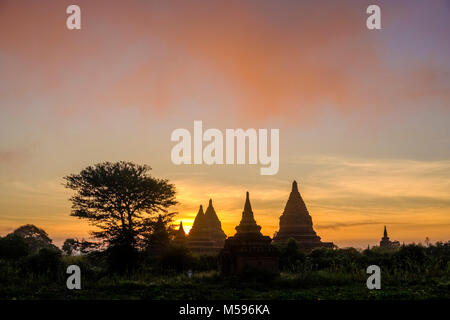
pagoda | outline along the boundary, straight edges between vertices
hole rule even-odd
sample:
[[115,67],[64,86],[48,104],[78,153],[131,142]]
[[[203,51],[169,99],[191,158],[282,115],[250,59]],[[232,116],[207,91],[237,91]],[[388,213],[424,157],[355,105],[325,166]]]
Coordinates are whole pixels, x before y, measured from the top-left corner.
[[224,240],[227,237],[221,228],[221,224],[212,205],[212,200],[210,200],[206,213],[204,213],[202,204],[200,207],[188,236],[188,240],[187,244],[191,251],[201,254],[216,254],[223,248]]
[[298,190],[297,182],[295,180],[292,185],[292,189],[284,210],[280,218],[280,228],[274,237],[274,244],[279,244],[286,243],[289,239],[293,239],[297,242],[299,249],[307,252],[319,247],[327,247],[331,248],[335,245],[331,242],[322,242],[314,230],[313,227],[312,219],[300,194]]
[[271,238],[260,233],[261,228],[255,221],[249,198],[249,193],[247,192],[242,218],[239,225],[235,228],[237,232],[235,235],[226,239],[224,249],[220,252],[221,270],[224,275],[236,274],[240,274],[248,270],[256,270],[268,273],[279,273],[278,250],[271,243]]
[[182,222],[181,220],[179,227],[179,228],[175,233],[174,242],[179,245],[185,245],[187,241],[186,235],[183,226]]
[[398,248],[400,245],[401,244],[397,241],[390,241],[390,239],[388,236],[386,226],[384,226],[384,233],[382,238],[380,242],[380,248],[390,248],[390,249],[394,248]]
[[215,246],[218,247],[223,248],[226,237],[226,235],[222,229],[221,223],[218,217],[212,204],[212,199],[210,199],[208,207],[204,215],[204,222],[207,229],[211,238],[215,242]]

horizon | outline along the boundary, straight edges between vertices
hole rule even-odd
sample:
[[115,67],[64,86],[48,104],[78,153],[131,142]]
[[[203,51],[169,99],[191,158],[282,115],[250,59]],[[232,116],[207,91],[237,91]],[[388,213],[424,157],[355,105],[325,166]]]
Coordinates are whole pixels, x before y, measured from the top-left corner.
[[[412,241],[406,241],[392,237],[391,226],[382,225],[382,226],[374,222],[372,230],[377,229],[381,230],[379,233],[380,235],[378,239],[372,239],[365,245],[361,245],[360,240],[357,240],[359,244],[355,245],[351,242],[347,244],[339,244],[332,240],[334,239],[323,239],[317,230],[322,228],[317,226],[314,222],[314,218],[310,211],[310,214],[313,219],[313,228],[321,239],[323,241],[328,241],[332,242],[340,248],[354,248],[360,250],[367,248],[367,246],[373,247],[375,246],[379,246],[379,242],[383,236],[383,232],[385,227],[387,228],[388,235],[391,241],[398,241],[401,243],[406,245],[411,244],[422,244],[427,241],[430,243],[445,242],[450,241],[447,239],[439,239],[435,240],[431,239],[427,236],[425,236],[417,241],[413,238]],[[198,210],[193,214],[192,219],[177,219],[176,216],[172,225],[177,231],[180,223],[183,222],[183,228],[186,235],[188,235],[193,223],[194,219],[197,214]],[[258,223],[258,215],[255,213],[258,212],[254,208],[255,218],[258,225],[261,225],[262,229],[261,232],[265,235],[269,236],[273,239],[274,232],[277,232],[279,228],[279,224],[275,227],[269,226],[276,229],[272,234],[264,233],[265,226]],[[53,238],[50,233],[49,235],[55,245],[61,248],[63,243],[66,239],[71,237]],[[214,204],[214,198],[209,198],[212,200],[212,204],[217,214],[220,221],[222,222],[220,211],[218,211]],[[87,240],[97,240],[91,236],[84,237],[86,236],[79,237],[75,236],[72,238],[76,238],[80,239],[83,238]],[[227,237],[233,236],[236,231],[231,231],[224,230]],[[18,225],[17,227],[11,229],[10,233],[21,226],[22,225]],[[205,211],[208,206],[203,204],[198,204],[203,206]],[[239,219],[236,223],[235,226],[239,225],[240,217],[239,215]],[[6,236],[7,233],[3,234],[0,234],[0,236]],[[253,203],[253,200],[250,196],[250,202]],[[304,200],[307,207],[308,209],[308,203]],[[204,202],[209,203],[209,199]],[[92,227],[87,227],[94,231]],[[42,228],[41,226],[37,225],[35,226]],[[34,224],[32,223],[23,223],[26,224]],[[169,208],[168,212],[172,212]],[[72,217],[73,219],[77,219],[76,217]],[[300,191],[301,198],[303,197]],[[87,221],[83,223],[88,224]],[[279,211],[283,213],[283,210]],[[286,199],[287,202],[288,195]],[[156,217],[156,214],[153,216]],[[234,230],[234,227],[231,229]],[[278,221],[279,215],[277,219]],[[45,228],[43,228],[46,232]],[[223,224],[222,227],[223,230]]]

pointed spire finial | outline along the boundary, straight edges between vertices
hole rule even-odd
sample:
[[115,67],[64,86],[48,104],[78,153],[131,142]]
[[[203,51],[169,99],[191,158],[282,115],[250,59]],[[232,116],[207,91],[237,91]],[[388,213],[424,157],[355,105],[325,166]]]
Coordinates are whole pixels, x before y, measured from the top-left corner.
[[385,225],[384,228],[384,237],[387,237],[387,230]]
[[249,198],[249,193],[247,190],[246,195],[246,199],[244,207],[244,212],[248,212],[248,213],[252,212],[252,210]]
[[298,189],[297,182],[294,180],[292,184],[292,192],[298,192]]
[[242,214],[242,218],[240,224],[236,227],[237,233],[237,234],[250,233],[259,233],[261,228],[261,227],[257,225],[253,215],[253,213],[250,202],[249,197],[249,193],[247,190],[246,194],[246,198],[244,208],[244,210]]
[[209,202],[209,206],[212,206],[212,199],[210,197]]

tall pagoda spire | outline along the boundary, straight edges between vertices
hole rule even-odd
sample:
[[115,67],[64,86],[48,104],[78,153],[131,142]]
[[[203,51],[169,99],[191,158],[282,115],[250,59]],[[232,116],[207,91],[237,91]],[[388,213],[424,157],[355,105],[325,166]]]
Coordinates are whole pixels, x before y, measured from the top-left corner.
[[189,234],[189,244],[192,250],[203,251],[219,251],[223,246],[226,235],[222,229],[220,221],[213,207],[211,198],[208,207],[204,214],[202,204],[200,207]]
[[291,193],[294,192],[298,192],[298,186],[296,180],[294,180],[292,184],[292,188]]
[[304,201],[299,191],[297,182],[294,179],[287,203],[281,216],[280,217],[280,228],[275,237],[274,238],[274,243],[285,243],[291,238],[297,241],[300,248],[305,251],[308,251],[318,247],[333,247],[333,243],[321,242],[313,228],[313,223]]
[[219,219],[212,204],[212,199],[210,199],[209,202],[209,204],[204,215],[208,225],[212,227],[216,227],[217,226],[221,227],[221,224]]
[[202,205],[200,205],[199,210],[195,218],[193,225],[193,227],[199,225],[203,223],[204,217],[204,213]]
[[220,254],[221,268],[222,273],[227,274],[239,274],[245,272],[248,268],[253,269],[257,269],[266,272],[275,273],[279,272],[278,250],[271,244],[272,238],[263,235],[260,231],[261,227],[256,224],[253,213],[249,197],[249,193],[247,191],[241,222],[236,228],[236,234],[226,239],[224,247]]
[[285,207],[283,214],[294,214],[298,215],[309,216],[309,213],[303,200],[299,192],[297,182],[294,180],[292,184],[292,189]]
[[386,225],[384,227],[384,232],[380,242],[380,247],[387,248],[396,248],[400,246],[400,243],[397,241],[391,241],[388,236]]
[[246,195],[246,199],[244,207],[244,211],[243,214],[251,215],[252,219],[253,217],[253,213],[250,202],[249,197],[249,193],[247,190]]
[[205,214],[204,214],[202,205],[200,205],[198,212],[194,220],[194,222],[190,231],[189,234],[190,237],[196,237],[202,235],[202,237],[204,237],[206,232],[205,227]]
[[246,195],[246,199],[244,207],[244,211],[242,213],[242,218],[240,223],[235,229],[237,230],[237,234],[248,233],[260,233],[261,226],[260,228],[260,226],[256,224],[250,202],[249,197],[249,192],[247,192]]
[[212,203],[212,198],[211,200],[210,198],[208,207],[206,210],[205,215],[204,213],[205,226],[209,231],[211,233],[211,237],[216,241],[218,241],[220,247],[221,246],[222,246],[226,236],[223,230],[222,229],[221,223],[217,215]]

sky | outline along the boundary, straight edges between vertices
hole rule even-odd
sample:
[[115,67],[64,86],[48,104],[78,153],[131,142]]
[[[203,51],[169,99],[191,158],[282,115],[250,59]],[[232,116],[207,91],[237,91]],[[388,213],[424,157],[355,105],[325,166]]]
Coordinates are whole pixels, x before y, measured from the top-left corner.
[[[176,185],[178,205],[170,210],[178,212],[177,219],[189,230],[200,204],[206,205],[211,197],[226,235],[233,235],[242,213],[246,191],[250,192],[253,211],[263,234],[272,236],[277,227],[294,179],[298,181],[300,191],[312,217],[315,230],[323,241],[331,241],[340,246],[364,247],[378,244],[385,224],[391,239],[406,243],[450,240],[450,43],[450,1],[319,1],[196,1],[84,1],[30,1],[0,0],[0,235],[5,235],[21,225],[31,223],[45,229],[57,245],[70,237],[88,238],[91,228],[87,222],[70,216],[70,191],[63,187],[63,177],[98,162],[123,160],[152,166],[152,176],[168,179]],[[184,128],[193,131],[193,120],[202,120],[204,129],[251,128],[276,128],[280,130],[280,165],[277,175],[260,176],[260,165],[174,165],[169,157],[174,143],[169,139],[173,129]],[[66,9],[72,3],[81,7],[81,30],[68,30]],[[366,9],[372,3],[381,7],[381,30],[368,30]]]

